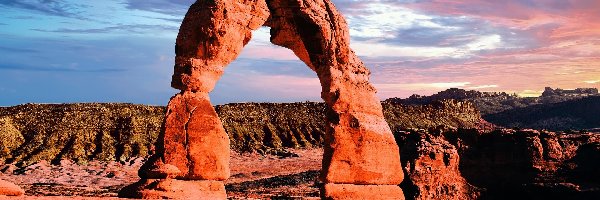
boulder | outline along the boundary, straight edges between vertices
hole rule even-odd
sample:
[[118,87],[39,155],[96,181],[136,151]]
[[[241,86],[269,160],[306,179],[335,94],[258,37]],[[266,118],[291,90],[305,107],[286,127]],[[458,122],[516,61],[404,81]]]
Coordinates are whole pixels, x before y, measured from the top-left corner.
[[0,196],[21,196],[25,194],[25,191],[18,186],[13,183],[6,181],[0,179]]

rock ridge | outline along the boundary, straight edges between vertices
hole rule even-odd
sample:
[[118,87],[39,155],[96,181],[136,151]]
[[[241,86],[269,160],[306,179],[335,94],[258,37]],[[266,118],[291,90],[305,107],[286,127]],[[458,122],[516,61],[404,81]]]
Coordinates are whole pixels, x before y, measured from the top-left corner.
[[[82,163],[93,160],[110,161],[121,161],[136,157],[143,157],[154,152],[154,144],[159,133],[166,110],[165,106],[155,106],[109,103],[79,103],[77,104],[27,104],[10,107],[0,107],[0,143],[4,148],[0,153],[0,161],[19,163],[26,165],[32,164],[40,160],[46,160],[56,163],[63,159],[71,160]],[[322,148],[324,138],[326,110],[324,103],[310,102],[302,103],[236,103],[214,106],[231,141],[231,149],[238,152],[257,152],[267,154],[279,154],[286,148]],[[383,113],[392,130],[400,130],[410,128],[424,129],[444,125],[460,128],[474,128],[482,124],[480,117],[472,104],[452,100],[428,105],[408,105],[383,103]],[[52,148],[41,149],[42,145]]]

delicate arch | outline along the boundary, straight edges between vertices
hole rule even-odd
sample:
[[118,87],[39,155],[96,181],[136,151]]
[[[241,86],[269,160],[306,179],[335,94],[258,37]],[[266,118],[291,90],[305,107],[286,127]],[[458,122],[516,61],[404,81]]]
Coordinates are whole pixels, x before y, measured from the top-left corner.
[[[369,71],[349,47],[350,38],[346,22],[330,0],[199,0],[190,7],[183,21],[177,38],[175,66],[171,86],[182,91],[170,99],[164,125],[157,146],[157,153],[140,170],[141,181],[122,190],[120,195],[124,197],[149,198],[172,197],[204,197],[226,198],[222,180],[229,178],[229,140],[208,96],[223,73],[225,66],[234,60],[251,38],[252,31],[263,25],[271,27],[271,43],[291,49],[308,67],[316,72],[322,86],[321,95],[328,107],[325,149],[321,179],[325,184],[322,194],[324,198],[360,198],[364,199],[383,198],[403,199],[403,194],[398,186],[403,178],[398,149],[390,129],[383,116],[381,104],[375,94],[376,90],[369,82]],[[195,192],[175,190],[173,185],[191,189]]]

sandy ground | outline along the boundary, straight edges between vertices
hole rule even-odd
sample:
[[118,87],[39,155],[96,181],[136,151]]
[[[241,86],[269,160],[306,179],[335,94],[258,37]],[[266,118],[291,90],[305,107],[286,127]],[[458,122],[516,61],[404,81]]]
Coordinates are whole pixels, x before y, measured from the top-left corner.
[[[145,162],[145,158],[136,158],[122,162],[103,162],[95,161],[80,165],[64,160],[58,165],[52,165],[45,161],[21,168],[6,164],[0,164],[0,178],[17,184],[26,190],[26,196],[8,199],[115,199],[119,189],[138,180],[137,169]],[[271,155],[266,156],[253,153],[240,154],[232,152],[231,161],[231,177],[226,183],[229,199],[313,199],[319,197],[317,176],[321,167],[321,161],[323,153],[322,149],[305,149],[303,150],[289,150],[289,154],[281,156]]]

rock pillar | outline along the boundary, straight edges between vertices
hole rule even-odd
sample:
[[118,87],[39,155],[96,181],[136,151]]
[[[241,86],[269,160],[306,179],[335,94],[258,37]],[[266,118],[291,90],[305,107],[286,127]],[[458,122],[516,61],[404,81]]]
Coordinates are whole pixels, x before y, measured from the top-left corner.
[[263,25],[269,14],[265,0],[214,0],[212,1],[198,1],[191,6],[182,23],[176,42],[176,57],[171,86],[182,91],[172,97],[169,102],[165,120],[157,146],[157,152],[139,170],[140,181],[124,188],[119,193],[119,197],[138,198],[217,199],[227,199],[223,181],[229,177],[229,159],[230,154],[229,139],[210,101],[209,94],[222,74],[225,67],[238,56],[243,46],[247,44],[251,37],[251,31]]

